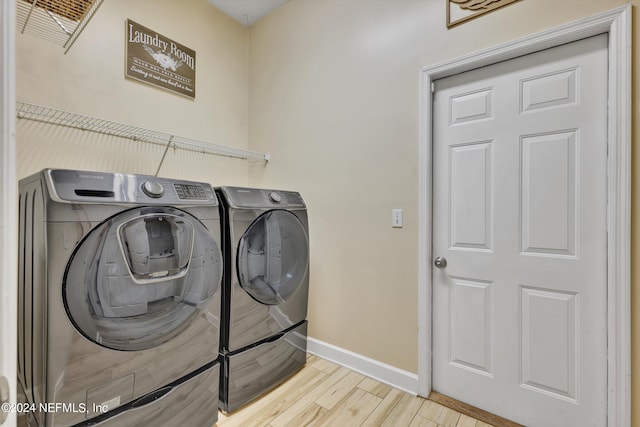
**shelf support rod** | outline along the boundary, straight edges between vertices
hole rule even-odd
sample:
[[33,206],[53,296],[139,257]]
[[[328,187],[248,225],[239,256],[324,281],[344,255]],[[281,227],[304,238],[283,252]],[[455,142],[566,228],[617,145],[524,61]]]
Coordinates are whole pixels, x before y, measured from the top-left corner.
[[28,14],[25,20],[23,27],[21,31],[21,34],[25,34],[24,33],[29,22],[33,11],[37,4],[38,0],[34,0],[32,4]]
[[156,178],[157,177],[161,168],[163,164],[168,151],[175,136],[171,135],[168,142],[166,146],[163,154],[155,174]]
[[65,49],[64,54],[66,54],[72,46],[88,24],[104,1],[102,0],[95,0],[79,23],[76,27],[73,32],[63,46]]
[[46,12],[52,19],[62,30],[67,36],[71,35],[71,32],[63,25],[61,21],[54,16],[48,9]]

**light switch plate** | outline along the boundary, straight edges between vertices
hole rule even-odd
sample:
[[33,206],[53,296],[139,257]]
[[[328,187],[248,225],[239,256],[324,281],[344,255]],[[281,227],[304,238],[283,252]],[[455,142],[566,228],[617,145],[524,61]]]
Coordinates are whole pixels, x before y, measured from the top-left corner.
[[402,228],[403,226],[403,210],[401,209],[392,209],[392,227],[397,228]]

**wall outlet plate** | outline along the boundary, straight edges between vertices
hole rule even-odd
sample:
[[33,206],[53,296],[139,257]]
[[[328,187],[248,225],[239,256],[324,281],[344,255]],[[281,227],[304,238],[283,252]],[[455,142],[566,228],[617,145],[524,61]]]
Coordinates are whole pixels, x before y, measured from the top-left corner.
[[392,209],[392,227],[397,228],[402,228],[403,226],[403,210],[401,209]]

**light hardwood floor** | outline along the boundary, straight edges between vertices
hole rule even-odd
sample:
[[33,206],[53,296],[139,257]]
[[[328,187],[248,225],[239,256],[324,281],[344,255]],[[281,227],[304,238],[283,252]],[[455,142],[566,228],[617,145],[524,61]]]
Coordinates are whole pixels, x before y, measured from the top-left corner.
[[343,426],[354,427],[359,426],[382,427],[489,427],[490,425],[454,411],[435,402],[411,395],[371,379],[365,376],[315,356],[309,356],[306,366],[298,373],[282,385],[258,400],[228,415],[219,413],[218,427],[248,426],[266,426],[270,427],[291,426],[295,427],[308,426]]

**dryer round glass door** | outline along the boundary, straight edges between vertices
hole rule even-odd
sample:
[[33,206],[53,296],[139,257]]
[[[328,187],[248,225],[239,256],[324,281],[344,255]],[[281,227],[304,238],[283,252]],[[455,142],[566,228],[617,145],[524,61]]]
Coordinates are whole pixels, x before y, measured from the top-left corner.
[[142,350],[157,346],[169,340],[185,329],[198,312],[218,290],[222,275],[222,258],[217,242],[203,224],[186,212],[168,207],[147,207],[125,211],[98,225],[78,244],[69,262],[64,276],[63,295],[65,306],[76,328],[87,338],[103,346],[119,350]]
[[270,305],[277,305],[287,300],[300,286],[306,278],[309,260],[308,238],[305,229],[300,221],[293,213],[283,210],[272,210],[261,215],[250,225],[239,241],[237,260],[237,267],[239,282],[243,289],[259,302]]

